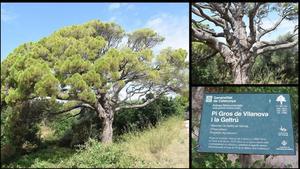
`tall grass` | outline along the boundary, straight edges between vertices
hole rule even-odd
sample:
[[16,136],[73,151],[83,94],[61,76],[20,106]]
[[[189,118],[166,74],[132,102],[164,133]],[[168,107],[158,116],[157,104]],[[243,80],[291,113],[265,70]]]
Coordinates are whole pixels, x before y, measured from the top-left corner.
[[126,134],[122,137],[125,141],[120,143],[121,147],[123,147],[123,150],[136,157],[142,158],[150,163],[152,167],[188,167],[189,154],[188,151],[188,134],[186,128],[184,128],[183,118],[178,116],[174,116],[169,118],[165,121],[160,123],[157,127],[149,129],[143,132],[134,132]]
[[186,128],[184,128],[183,117],[174,116],[165,120],[155,127],[152,127],[142,132],[132,132],[124,135],[117,141],[108,145],[102,144],[95,140],[91,139],[83,146],[79,147],[79,149],[75,151],[71,149],[53,146],[49,146],[36,152],[23,156],[14,162],[8,165],[3,165],[0,167],[23,168],[27,168],[31,167],[38,168],[94,168],[103,168],[107,167],[112,168],[123,167],[128,168],[137,167],[135,168],[150,167],[188,167],[188,134]]

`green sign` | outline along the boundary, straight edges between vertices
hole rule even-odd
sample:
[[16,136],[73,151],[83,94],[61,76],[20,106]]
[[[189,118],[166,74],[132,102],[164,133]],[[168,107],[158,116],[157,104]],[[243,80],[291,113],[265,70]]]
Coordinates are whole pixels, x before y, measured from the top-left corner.
[[206,94],[204,100],[203,109],[201,114],[198,151],[201,152],[231,153],[252,154],[295,154],[293,132],[291,113],[290,98],[288,94]]

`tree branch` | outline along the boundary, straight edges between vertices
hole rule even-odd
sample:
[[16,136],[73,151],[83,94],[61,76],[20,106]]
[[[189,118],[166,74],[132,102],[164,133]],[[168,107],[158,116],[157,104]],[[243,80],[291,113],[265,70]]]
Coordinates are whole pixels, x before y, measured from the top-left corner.
[[95,108],[88,104],[82,103],[83,104],[79,104],[63,110],[53,113],[48,114],[51,115],[56,115],[64,113],[78,108],[84,108],[82,107],[93,109],[94,111]]
[[249,24],[250,36],[251,42],[249,43],[253,44],[255,42],[256,38],[256,30],[254,22],[254,19],[261,5],[265,4],[263,3],[255,3],[254,7],[253,8],[249,10]]
[[147,100],[143,103],[139,104],[129,105],[120,106],[115,108],[115,111],[118,111],[122,109],[135,108],[141,108],[146,106],[154,101],[161,96],[167,92],[167,90],[163,90],[165,91],[162,91],[152,98]]
[[229,22],[232,28],[234,24],[234,19],[231,13],[230,12],[229,8],[230,8],[231,3],[228,3],[224,5],[226,6],[221,6],[221,4],[219,3],[212,3],[210,4],[212,7],[212,9],[216,10],[219,14],[220,12],[220,17],[224,19],[225,21],[223,21],[224,24],[226,20],[228,22]]
[[220,21],[222,20],[219,18],[213,18],[205,14],[201,8],[202,7],[198,5],[200,4],[195,3],[192,5],[196,8],[192,8],[192,13],[193,13],[198,16],[202,18],[206,19],[211,22],[215,24],[216,26],[220,26],[220,27],[224,28],[224,23]]
[[277,21],[274,25],[267,29],[265,29],[261,32],[260,33],[257,38],[257,40],[259,40],[266,34],[270,32],[275,30],[281,23],[286,17],[287,16],[283,16],[278,20]]
[[195,36],[193,37],[197,39],[201,42],[203,42],[206,44],[210,47],[214,49],[219,52],[225,58],[225,62],[228,63],[232,63],[236,60],[233,58],[233,54],[232,52],[227,45],[223,43],[218,41],[217,38],[214,37],[210,34],[204,31],[195,29],[196,28],[192,28],[192,34]]
[[282,43],[276,44],[272,44],[271,46],[267,46],[260,48],[257,49],[257,54],[259,54],[257,55],[262,54],[266,52],[274,51],[278,50],[291,48],[297,45],[298,43],[298,39],[297,39],[292,42],[283,43],[282,45]]
[[152,99],[148,100],[145,102],[141,104],[131,105],[124,106],[118,107],[114,110],[117,111],[121,109],[130,108],[141,108],[146,106],[156,100],[157,99]]

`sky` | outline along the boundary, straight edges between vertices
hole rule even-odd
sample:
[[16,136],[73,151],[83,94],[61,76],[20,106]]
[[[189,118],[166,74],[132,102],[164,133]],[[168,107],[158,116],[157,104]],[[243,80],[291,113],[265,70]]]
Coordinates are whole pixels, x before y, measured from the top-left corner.
[[189,38],[189,7],[188,3],[1,3],[1,61],[18,46],[27,42],[37,41],[44,37],[48,36],[55,31],[65,26],[84,23],[90,20],[97,19],[106,22],[114,21],[123,27],[126,32],[131,32],[137,29],[144,28],[152,28],[161,35],[165,37],[165,41],[160,45],[154,48],[155,53],[164,47],[181,48],[188,50]]

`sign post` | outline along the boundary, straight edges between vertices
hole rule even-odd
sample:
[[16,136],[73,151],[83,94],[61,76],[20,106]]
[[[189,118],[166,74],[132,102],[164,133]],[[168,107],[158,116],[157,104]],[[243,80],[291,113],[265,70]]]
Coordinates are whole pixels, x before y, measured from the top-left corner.
[[290,102],[290,98],[288,94],[205,94],[203,107],[200,124],[200,133],[198,151],[203,152],[227,153],[248,154],[253,154],[294,155],[295,151],[293,133]]

